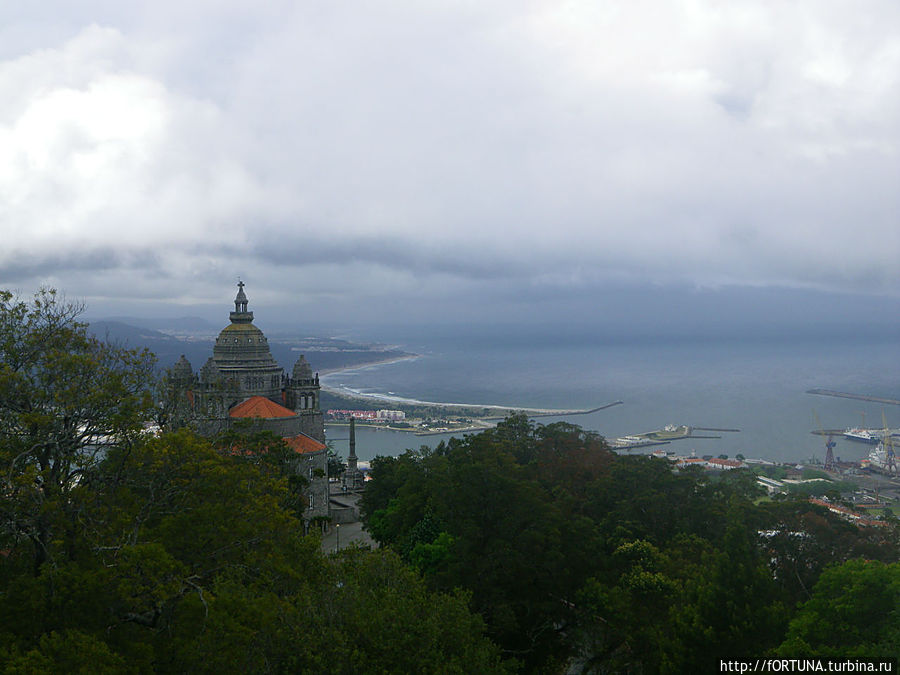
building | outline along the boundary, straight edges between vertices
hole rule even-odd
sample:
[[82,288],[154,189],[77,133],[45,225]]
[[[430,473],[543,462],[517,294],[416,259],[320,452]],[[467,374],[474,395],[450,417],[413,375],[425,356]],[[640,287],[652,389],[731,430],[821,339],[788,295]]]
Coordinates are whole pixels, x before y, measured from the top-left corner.
[[282,437],[296,453],[296,472],[308,479],[308,507],[303,519],[307,522],[327,518],[329,501],[324,421],[319,405],[320,388],[318,375],[313,375],[310,364],[301,355],[289,376],[273,359],[266,337],[253,323],[253,313],[249,310],[243,282],[239,282],[230,322],[216,338],[212,355],[196,374],[184,355],[171,369],[169,381],[175,403],[173,415],[177,424],[189,425],[202,435],[210,437],[233,428],[241,420],[255,429],[270,431]]

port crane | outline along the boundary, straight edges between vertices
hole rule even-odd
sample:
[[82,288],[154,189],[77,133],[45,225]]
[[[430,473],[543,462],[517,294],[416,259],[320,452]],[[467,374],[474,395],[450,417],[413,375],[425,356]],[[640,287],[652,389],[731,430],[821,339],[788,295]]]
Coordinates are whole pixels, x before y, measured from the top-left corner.
[[825,456],[824,469],[827,471],[831,471],[835,470],[835,464],[833,450],[836,444],[831,433],[826,433],[816,412],[813,409],[813,414],[821,436],[826,438],[825,445],[826,451]]
[[882,442],[885,454],[885,469],[891,474],[897,474],[897,469],[896,458],[893,446],[893,439],[891,431],[888,427],[884,411],[882,410],[883,433]]

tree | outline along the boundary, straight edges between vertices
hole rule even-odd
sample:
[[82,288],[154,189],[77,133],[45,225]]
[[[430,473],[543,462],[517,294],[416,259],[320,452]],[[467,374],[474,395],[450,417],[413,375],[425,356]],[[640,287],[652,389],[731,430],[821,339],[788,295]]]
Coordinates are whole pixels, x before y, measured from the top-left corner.
[[329,443],[327,454],[327,473],[330,478],[339,478],[347,470],[347,465],[342,456],[335,452]]
[[570,508],[570,492],[601,471],[609,457],[604,447],[594,447],[595,437],[569,425],[536,428],[523,417],[512,417],[490,431],[442,443],[432,451],[408,452],[398,458],[377,458],[362,503],[368,529],[380,543],[388,545],[423,572],[431,588],[446,592],[461,587],[472,593],[472,607],[485,618],[488,634],[528,670],[544,672],[560,666],[566,658],[568,629],[573,618],[577,592],[595,561],[598,543],[591,521]]
[[579,595],[578,604],[580,619],[579,661],[583,662],[585,672],[659,672],[661,652],[670,623],[668,619],[671,606],[679,597],[681,580],[673,577],[673,566],[669,558],[652,544],[641,539],[622,544],[613,553],[610,568],[605,576],[590,578]]
[[771,571],[779,585],[781,594],[792,606],[808,600],[819,577],[826,568],[858,557],[889,562],[897,560],[898,550],[895,527],[865,527],[854,524],[820,506],[798,497],[759,505],[763,518],[764,544]]
[[350,548],[330,560],[330,583],[325,584],[317,604],[323,611],[311,606],[309,612],[316,624],[312,639],[321,641],[311,644],[298,671],[344,673],[499,673],[512,672],[511,663],[501,661],[499,648],[482,636],[485,626],[481,618],[468,609],[469,595],[457,590],[447,594],[428,591],[422,579],[389,550],[370,551]]
[[8,291],[0,291],[0,495],[0,547],[9,549],[29,545],[35,575],[43,564],[63,551],[71,556],[76,523],[86,489],[94,477],[93,470],[111,447],[130,447],[141,433],[143,421],[148,418],[152,405],[150,390],[154,358],[148,351],[129,350],[89,335],[87,325],[77,320],[84,308],[81,304],[67,301],[53,290],[43,288],[29,302],[20,300]]
[[296,452],[288,446],[284,438],[267,429],[260,429],[253,419],[239,420],[227,430],[217,435],[213,441],[213,446],[221,453],[255,465],[269,475],[285,479],[288,487],[287,495],[282,505],[293,511],[301,519],[308,505],[308,489],[311,481],[298,470],[298,460]]
[[338,672],[504,672],[498,648],[483,636],[483,621],[468,610],[466,595],[430,593],[421,578],[389,552],[356,550],[328,559],[322,554],[318,538],[303,536],[301,521],[284,506],[287,483],[265,464],[215,450],[208,442],[184,430],[142,443],[126,452],[114,449],[98,470],[115,474],[116,479],[97,483],[105,488],[88,504],[96,530],[77,558],[43,566],[38,576],[0,566],[0,659],[19,668],[9,672],[245,672],[249,673]]
[[778,655],[788,657],[816,656],[825,657],[876,657],[897,654],[900,646],[900,563],[886,564],[875,561],[852,560],[824,571],[815,586],[810,600],[802,606],[790,624],[787,638],[778,649]]
[[788,613],[775,582],[767,568],[756,528],[751,520],[752,506],[733,498],[728,510],[726,532],[705,573],[697,575],[685,584],[685,593],[672,613],[674,639],[665,649],[661,673],[708,672],[724,658],[747,658],[764,652],[778,645],[786,625]]

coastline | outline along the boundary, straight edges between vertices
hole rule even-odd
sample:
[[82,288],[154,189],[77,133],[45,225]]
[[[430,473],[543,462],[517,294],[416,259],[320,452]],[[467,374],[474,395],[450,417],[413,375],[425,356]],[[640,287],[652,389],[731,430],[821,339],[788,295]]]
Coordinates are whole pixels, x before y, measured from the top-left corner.
[[[474,433],[494,428],[497,425],[496,418],[485,419],[484,423],[479,425],[473,424],[469,426],[450,429],[424,431],[414,428],[398,428],[374,424],[370,424],[361,421],[356,423],[356,429],[364,428],[376,431],[386,431],[412,434],[416,436],[424,436],[453,435],[463,433]],[[349,423],[342,420],[331,420],[326,422],[326,426],[345,427],[349,427]]]
[[[482,416],[483,420],[501,420],[508,414],[523,413],[533,416],[551,416],[584,415],[618,405],[624,402],[618,401],[590,409],[561,409],[508,406],[492,404],[440,402],[409,398],[390,394],[360,392],[344,386],[325,383],[320,381],[321,390],[349,399],[370,402],[374,401],[411,406],[421,406],[439,408],[454,408],[470,411],[476,409],[491,411],[494,415]],[[393,357],[358,365],[322,371],[320,375],[332,375],[421,358],[420,354],[408,354],[408,355]],[[449,432],[419,432],[419,435],[430,435]],[[485,428],[481,426],[475,426],[471,430],[475,431]],[[397,431],[407,431],[400,429],[393,429]]]
[[[410,360],[421,358],[420,354],[409,353],[401,356],[393,356],[382,359],[354,365],[337,368],[323,369],[318,372],[320,376],[330,375],[358,370]],[[328,390],[338,393],[338,390],[332,387]],[[321,385],[324,390],[325,385]]]

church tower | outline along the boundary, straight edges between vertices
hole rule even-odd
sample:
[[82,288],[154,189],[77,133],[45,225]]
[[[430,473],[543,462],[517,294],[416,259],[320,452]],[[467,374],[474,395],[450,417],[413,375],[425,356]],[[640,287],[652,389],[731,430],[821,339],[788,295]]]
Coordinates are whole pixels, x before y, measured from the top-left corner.
[[286,380],[285,391],[285,404],[303,418],[302,424],[303,432],[317,439],[324,442],[324,419],[319,405],[320,393],[320,387],[318,374],[313,375],[312,368],[302,354],[293,366],[292,375]]

